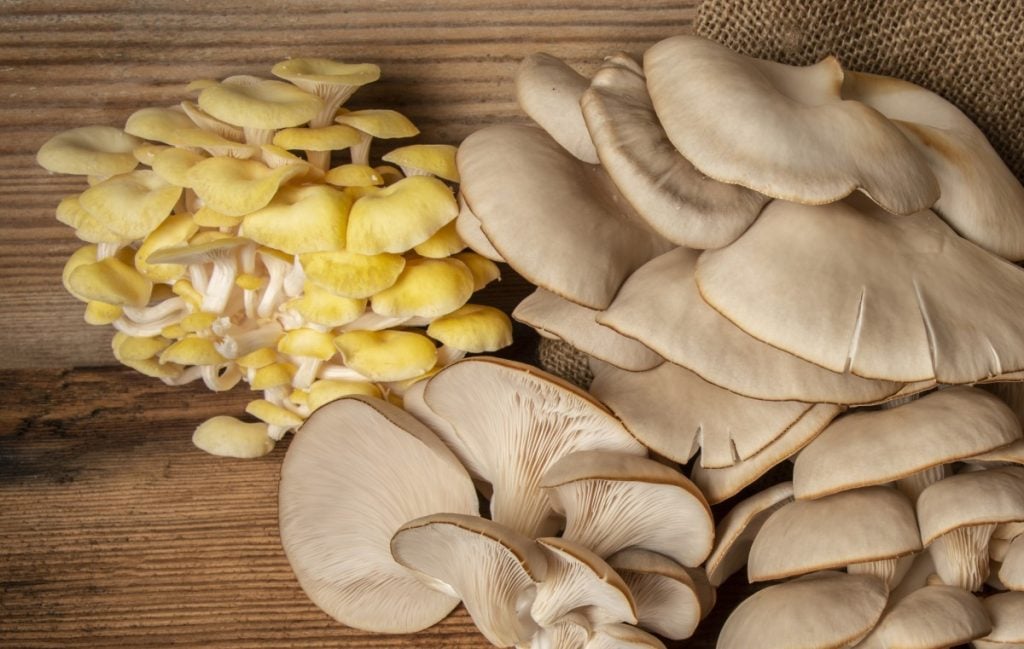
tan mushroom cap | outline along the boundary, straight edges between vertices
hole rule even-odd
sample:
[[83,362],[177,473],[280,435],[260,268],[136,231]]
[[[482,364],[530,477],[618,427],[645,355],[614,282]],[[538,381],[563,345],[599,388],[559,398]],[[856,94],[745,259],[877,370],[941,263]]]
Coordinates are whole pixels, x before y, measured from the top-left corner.
[[310,121],[321,110],[323,103],[319,98],[289,83],[273,80],[244,80],[231,78],[205,88],[200,93],[198,103],[202,110],[216,118],[233,125],[257,129],[275,129],[298,126]]
[[[987,644],[983,647],[1001,647],[1005,649],[1010,649],[1018,645],[1024,645],[1024,592],[1012,591],[1011,592],[999,593],[983,598],[982,603],[991,618],[993,626],[992,632],[983,639]],[[978,643],[974,646],[983,646]]]
[[507,647],[525,641],[535,633],[537,627],[527,615],[520,614],[520,606],[527,601],[537,582],[545,579],[547,568],[546,557],[533,540],[495,522],[474,516],[451,514],[439,514],[410,520],[397,531],[391,541],[391,551],[397,562],[413,570],[427,575],[448,586],[451,592],[461,598],[478,629],[493,645]]
[[1024,440],[1019,440],[1012,443],[985,453],[977,455],[969,459],[970,463],[986,465],[987,464],[997,465],[1012,464],[1024,465]]
[[538,584],[535,598],[530,609],[530,615],[540,626],[550,626],[574,610],[586,608],[588,618],[610,621],[637,623],[637,613],[633,597],[629,588],[622,578],[608,563],[585,546],[564,538],[549,537],[537,539],[538,543],[547,556],[547,572],[543,581]]
[[425,241],[458,215],[458,205],[450,189],[441,181],[433,177],[416,176],[403,179],[378,191],[360,198],[353,204],[348,223],[348,246],[351,251],[369,255],[385,252],[402,253]]
[[746,564],[751,544],[767,518],[779,508],[793,500],[793,484],[787,481],[772,486],[738,503],[721,519],[716,527],[716,538],[715,547],[705,563],[705,568],[710,584],[717,587]]
[[608,308],[598,316],[598,322],[641,341],[667,359],[696,373],[711,383],[740,394],[764,400],[793,400],[850,404],[872,403],[896,394],[900,387],[899,383],[863,379],[848,373],[833,372],[764,343],[747,334],[706,303],[697,289],[695,274],[700,252],[683,248],[677,248],[651,260],[630,276]]
[[959,588],[941,585],[929,585],[917,590],[890,606],[870,634],[856,645],[856,649],[888,649],[898,647],[912,649],[943,649],[964,644],[989,634],[992,629],[992,624],[987,613],[978,598]]
[[823,572],[769,587],[759,591],[741,603],[727,619],[719,636],[717,647],[721,649],[826,649],[850,646],[866,635],[881,617],[886,604],[887,592],[883,583],[872,576]]
[[665,649],[665,645],[655,636],[639,628],[623,623],[614,623],[612,624],[603,624],[596,626],[590,639],[583,649]]
[[606,451],[577,451],[560,459],[547,469],[540,484],[555,509],[566,517],[564,538],[583,544],[600,556],[607,557],[626,548],[641,548],[662,554],[685,566],[693,567],[703,562],[713,547],[714,525],[708,505],[697,487],[682,474],[654,460],[640,456]]
[[639,342],[621,335],[615,331],[596,322],[597,311],[566,300],[553,293],[542,288],[538,288],[518,304],[512,314],[513,318],[532,327],[545,336],[566,341],[582,352],[626,370],[635,371],[646,371],[661,365],[664,359]]
[[581,110],[580,99],[589,86],[589,80],[581,75],[560,59],[547,53],[534,53],[524,58],[517,69],[515,79],[517,100],[521,108],[556,141],[567,151],[582,162],[594,164],[600,162]]
[[896,408],[852,413],[836,421],[804,449],[795,462],[793,477],[797,499],[815,498],[857,487],[891,482],[937,465],[952,463],[1003,446],[1022,437],[1021,424],[1012,410],[993,395],[973,387],[956,387],[937,391]]
[[908,382],[934,379],[941,383],[971,383],[1024,368],[1024,329],[1018,325],[1024,298],[1024,271],[959,237],[930,210],[895,219],[864,199],[852,201],[814,207],[776,201],[770,204],[746,234],[727,248],[704,253],[697,264],[697,284],[704,299],[749,334],[833,371],[848,371],[860,376]]
[[832,56],[810,67],[797,67],[748,58],[712,41],[693,36],[677,36],[659,42],[645,52],[644,65],[648,88],[657,115],[674,147],[701,172],[719,181],[740,185],[775,198],[809,204],[822,204],[836,201],[860,189],[890,213],[910,214],[932,206],[939,197],[939,185],[926,160],[897,127],[877,111],[859,102],[843,100],[840,93],[844,72]]
[[483,233],[505,261],[530,282],[586,307],[602,309],[608,306],[622,282],[646,261],[668,250],[672,245],[650,230],[630,209],[600,167],[583,163],[572,157],[542,131],[532,127],[504,125],[486,128],[473,133],[460,146],[457,159],[462,180],[461,190],[473,214],[479,219]]
[[845,72],[842,88],[843,97],[861,102],[877,110],[895,123],[928,161],[939,182],[941,195],[932,209],[961,235],[993,253],[1012,260],[1024,260],[1024,187],[1000,158],[979,128],[955,106],[938,95],[912,83],[893,78],[857,72]]
[[156,228],[172,212],[180,197],[183,188],[170,185],[150,170],[138,170],[133,172],[112,177],[88,188],[79,197],[79,205],[102,226],[126,242],[142,239]]
[[646,372],[628,372],[605,363],[590,361],[595,377],[589,390],[610,408],[643,443],[659,453],[681,463],[687,462],[700,449],[702,466],[713,468],[732,466],[754,456],[786,432],[812,410],[838,412],[837,407],[796,402],[774,402],[751,399],[712,385],[684,368],[668,363]]
[[352,204],[348,196],[341,191],[325,185],[304,185],[306,186],[281,188],[267,205],[244,216],[240,231],[247,237],[258,243],[289,254],[299,254],[323,251],[338,251],[345,248],[347,220]]
[[923,491],[917,501],[917,512],[922,543],[929,545],[938,537],[960,527],[998,523],[1024,521],[1024,467],[1002,467],[951,476],[933,484]]
[[886,487],[865,487],[828,496],[812,501],[796,501],[786,504],[768,518],[753,541],[748,562],[748,577],[751,582],[777,579],[860,563],[898,558],[920,550],[921,546],[913,506],[902,492]]
[[636,63],[624,55],[607,59],[582,97],[583,114],[604,168],[641,217],[665,238],[681,246],[700,249],[721,247],[736,239],[753,221],[769,198],[741,186],[722,183],[705,176],[677,151],[661,126],[653,107],[642,72],[635,69]]
[[485,357],[476,357],[451,364],[429,379],[424,389],[423,400],[430,410],[450,425],[449,431],[437,430],[467,467],[475,468],[474,477],[490,483],[494,491],[490,506],[493,519],[530,536],[550,529],[554,511],[540,487],[541,478],[549,467],[562,457],[579,450],[602,449],[623,453],[642,454],[647,451],[603,406],[584,392],[560,379],[525,364]]
[[472,250],[492,261],[503,262],[504,260],[483,232],[478,218],[473,214],[465,200],[464,196],[460,193],[458,199],[459,213],[455,221],[457,232]]
[[62,132],[50,138],[37,151],[36,162],[49,172],[90,176],[105,177],[131,172],[139,164],[133,153],[134,149],[142,144],[140,140],[114,127],[100,126],[85,126]]
[[391,536],[408,520],[438,512],[477,513],[478,501],[469,477],[440,440],[410,415],[386,402],[366,397],[349,397],[324,406],[311,415],[292,442],[282,465],[279,497],[281,542],[303,590],[320,608],[345,625],[377,632],[407,633],[421,630],[439,621],[455,607],[459,598],[439,592],[391,559]]
[[1009,589],[1015,591],[1024,591],[1024,533],[1010,541],[1005,554],[1002,559],[998,574],[1000,581]]

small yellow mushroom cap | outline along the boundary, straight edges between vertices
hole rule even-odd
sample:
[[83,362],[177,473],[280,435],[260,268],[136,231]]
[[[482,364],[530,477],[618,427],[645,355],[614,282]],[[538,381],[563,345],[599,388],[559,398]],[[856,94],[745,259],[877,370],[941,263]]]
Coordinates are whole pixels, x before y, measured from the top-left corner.
[[421,256],[431,258],[442,258],[451,256],[465,249],[467,245],[456,230],[456,221],[453,220],[436,232],[430,238],[414,247],[414,251]]
[[122,242],[124,238],[108,229],[81,206],[78,195],[65,197],[58,205],[56,212],[57,220],[75,229],[77,238],[90,243],[117,243]]
[[229,216],[241,217],[266,206],[274,197],[282,184],[304,172],[303,165],[287,165],[271,169],[260,162],[223,157],[211,157],[191,167],[186,175],[189,185],[210,209]]
[[154,172],[162,179],[168,183],[180,187],[187,187],[189,183],[188,172],[192,167],[208,157],[186,149],[172,147],[157,153],[153,158],[151,165]]
[[303,418],[296,414],[286,409],[276,405],[266,400],[259,399],[248,403],[246,409],[247,413],[271,425],[285,427],[294,427],[299,425],[303,422]]
[[398,169],[390,165],[380,165],[373,168],[383,177],[385,185],[390,185],[404,178],[404,174]]
[[355,299],[365,299],[392,286],[401,274],[407,262],[401,255],[389,254],[364,255],[344,250],[321,252],[303,254],[300,259],[307,278],[313,283],[330,292],[340,296]]
[[416,259],[407,261],[405,268],[393,286],[378,293],[371,298],[371,307],[374,312],[386,316],[435,318],[451,313],[466,303],[473,293],[474,281],[472,273],[466,265],[456,259]]
[[85,322],[90,325],[99,326],[111,324],[123,315],[123,307],[96,301],[91,301],[87,303],[84,315]]
[[245,369],[258,369],[275,363],[278,359],[276,348],[264,347],[253,351],[236,359],[236,364]]
[[273,138],[273,144],[284,149],[315,151],[330,151],[346,149],[358,143],[361,138],[360,132],[350,126],[337,124],[315,128],[289,128],[278,131]]
[[174,363],[162,363],[153,358],[140,360],[120,360],[122,364],[146,376],[163,380],[170,380],[175,379],[183,373],[184,369],[182,366]]
[[79,197],[79,204],[103,226],[127,242],[143,239],[171,214],[181,195],[183,188],[169,184],[152,171],[140,170],[110,178],[87,189]]
[[203,206],[193,215],[193,219],[196,225],[203,227],[214,228],[222,228],[220,227],[232,228],[236,227],[242,223],[242,216],[231,216],[218,212],[207,206]]
[[211,116],[233,125],[259,129],[274,129],[298,126],[311,120],[322,108],[323,102],[317,97],[289,83],[272,80],[254,80],[242,78],[230,78],[202,90],[198,98],[199,107]]
[[143,139],[173,145],[178,144],[177,139],[180,132],[196,128],[195,124],[184,112],[170,108],[158,107],[148,107],[136,111],[130,115],[125,125],[125,132]]
[[171,341],[161,336],[147,337],[131,336],[119,331],[114,336],[111,342],[112,350],[116,359],[122,362],[129,361],[139,361],[153,358],[162,352],[170,345]]
[[255,291],[260,290],[266,286],[268,277],[244,273],[243,273],[237,276],[235,280],[235,285],[244,290]]
[[172,289],[173,293],[182,298],[194,309],[200,309],[203,299],[203,295],[197,291],[189,280],[185,279],[179,279],[173,284]]
[[382,394],[380,388],[372,382],[332,380],[323,379],[314,382],[310,387],[308,393],[307,404],[310,409],[314,410],[329,402],[351,395],[363,395],[372,397],[381,398]]
[[467,304],[450,314],[432,321],[427,330],[429,336],[452,348],[472,353],[493,352],[510,345],[512,341],[512,323],[508,316],[500,310],[489,306]]
[[290,355],[310,357],[326,361],[335,355],[336,350],[333,344],[333,336],[329,333],[319,331],[307,328],[301,328],[287,331],[278,341],[277,348],[279,352]]
[[380,69],[377,65],[364,63],[356,64],[343,63],[321,58],[305,57],[307,58],[295,58],[280,62],[273,66],[271,71],[274,75],[285,79],[310,92],[315,92],[316,87],[337,85],[360,86],[377,81],[380,76]]
[[78,265],[67,276],[67,284],[69,291],[75,296],[88,301],[96,301],[114,305],[143,307],[148,303],[153,289],[153,283],[120,258],[116,256],[105,258],[97,262]]
[[388,139],[410,137],[419,134],[419,129],[407,118],[397,111],[385,109],[370,109],[343,113],[334,118],[337,123],[350,126],[376,138]]
[[384,177],[375,169],[368,165],[351,163],[338,166],[329,170],[326,175],[324,180],[329,184],[342,187],[370,187],[384,185]]
[[158,360],[162,363],[177,363],[183,365],[217,365],[227,361],[215,348],[213,343],[210,339],[198,336],[189,335],[168,346],[161,354]]
[[171,340],[177,340],[185,337],[188,333],[177,323],[163,327],[160,332],[160,335]]
[[348,246],[351,251],[369,255],[385,252],[402,253],[425,241],[457,216],[459,209],[452,191],[441,181],[433,177],[415,176],[406,178],[359,199],[352,206],[348,224]]
[[210,329],[220,314],[207,312],[198,311],[185,316],[179,323],[185,332],[190,333],[195,333]]
[[424,335],[413,332],[388,330],[380,331],[366,331],[358,330],[343,333],[334,339],[334,344],[342,355],[346,366],[358,372],[372,381],[381,382],[400,381],[418,376],[430,370],[436,364],[437,352],[434,343]]
[[338,250],[344,249],[346,242],[346,231],[351,201],[343,192],[324,185],[309,185],[300,187],[284,187],[266,207],[244,216],[242,230],[245,236],[263,245],[291,254]]
[[416,144],[395,149],[383,156],[383,160],[399,166],[407,176],[418,175],[430,175],[454,182],[459,182],[460,178],[455,162],[457,149],[455,146],[440,144]]
[[149,264],[149,257],[159,250],[181,245],[193,237],[198,230],[198,225],[188,213],[171,214],[151,233],[147,236],[136,252],[134,260],[136,269],[147,278],[155,282],[166,283],[172,283],[184,275],[187,269],[185,265],[168,263],[156,264]]
[[296,372],[296,368],[292,363],[276,362],[254,370],[250,385],[253,390],[265,390],[277,387],[290,385]]
[[365,312],[367,304],[366,299],[357,299],[339,296],[307,280],[302,295],[287,302],[285,307],[299,313],[306,321],[329,327],[338,327],[352,322]]
[[57,173],[104,177],[128,173],[135,169],[138,163],[132,151],[143,142],[117,128],[102,126],[88,126],[73,129],[57,134],[45,142],[37,152],[36,159],[39,165],[50,172]]
[[69,281],[72,273],[77,269],[85,265],[95,263],[97,259],[97,246],[92,244],[81,247],[71,254],[64,266],[62,273],[62,283],[66,291],[78,299],[84,302],[90,302],[89,298],[76,293],[72,288]]
[[474,291],[478,291],[491,282],[500,279],[501,275],[499,267],[491,260],[475,252],[463,252],[453,256],[466,265],[472,273],[474,278]]
[[246,459],[257,458],[267,454],[275,447],[275,441],[268,436],[266,423],[248,423],[229,416],[215,416],[199,425],[194,432],[192,439],[195,446],[208,453],[216,456]]
[[151,166],[154,158],[160,152],[170,149],[171,147],[162,144],[144,143],[135,148],[132,153],[136,160],[143,165]]

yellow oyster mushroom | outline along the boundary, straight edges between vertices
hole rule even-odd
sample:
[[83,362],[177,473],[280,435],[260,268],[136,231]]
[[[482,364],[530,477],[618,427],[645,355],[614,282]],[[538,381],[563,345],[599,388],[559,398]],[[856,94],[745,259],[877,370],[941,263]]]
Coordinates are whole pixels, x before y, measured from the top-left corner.
[[273,144],[286,150],[303,150],[306,154],[307,161],[312,165],[320,169],[327,169],[332,151],[346,149],[355,145],[362,141],[360,132],[349,126],[338,124],[313,128],[289,128],[280,130],[274,135]]
[[444,226],[455,219],[459,210],[453,192],[441,181],[431,177],[416,176],[403,179],[372,194],[362,197],[353,204],[348,223],[348,249],[357,253],[370,255],[384,252],[403,253],[428,239]]
[[195,289],[190,280],[182,278],[176,281],[172,286],[172,290],[174,294],[183,299],[192,309],[201,309],[203,299],[203,295]]
[[245,369],[259,369],[270,365],[278,361],[278,356],[275,348],[267,347],[263,347],[255,350],[236,359],[236,364]]
[[135,253],[134,263],[136,268],[142,275],[155,282],[171,284],[185,274],[187,268],[184,264],[164,263],[149,263],[149,257],[159,250],[181,245],[190,239],[198,230],[198,224],[194,220],[192,216],[186,213],[178,213],[169,216],[152,232],[146,237]]
[[62,271],[62,283],[66,291],[73,296],[83,302],[90,302],[89,298],[76,293],[72,288],[69,281],[71,274],[77,269],[85,265],[95,263],[97,259],[98,248],[94,243],[81,247],[71,254],[65,264]]
[[122,242],[124,238],[110,230],[81,206],[78,194],[64,198],[58,205],[56,212],[57,220],[75,229],[75,234],[79,239],[91,243],[112,243],[116,244]]
[[364,255],[344,250],[310,253],[301,255],[300,260],[308,280],[334,294],[354,299],[365,299],[392,286],[401,274],[407,262],[401,255],[389,254]]
[[264,399],[258,399],[249,403],[246,408],[247,413],[268,424],[267,434],[271,439],[278,440],[288,431],[302,424],[303,418],[295,413]]
[[87,324],[98,326],[111,324],[123,315],[123,307],[96,301],[91,301],[87,303],[84,315],[84,319]]
[[385,180],[382,174],[369,165],[349,163],[329,169],[324,179],[328,184],[343,187],[373,187],[383,185]]
[[424,257],[433,258],[442,258],[451,256],[465,249],[467,245],[456,230],[456,222],[453,220],[439,230],[427,240],[413,248],[416,253]]
[[153,287],[153,283],[142,275],[132,266],[118,256],[105,258],[99,261],[77,265],[67,276],[67,287],[72,294],[86,301],[96,301],[119,306],[146,306],[149,302]]
[[311,120],[312,126],[321,126],[330,123],[338,109],[359,87],[378,80],[380,76],[380,68],[373,64],[348,64],[327,59],[307,57],[290,59],[276,64],[271,70],[274,75],[287,80],[304,90],[318,96],[323,102],[322,110]]
[[371,298],[371,308],[375,313],[386,316],[399,316],[435,318],[451,313],[466,303],[472,294],[474,285],[473,275],[467,266],[456,259],[416,259],[407,261],[405,268],[393,286],[378,293]]
[[290,363],[280,362],[275,362],[254,370],[250,380],[250,387],[254,390],[266,390],[291,384],[296,371],[296,366]]
[[512,344],[512,324],[507,314],[494,307],[472,304],[468,304],[445,316],[433,320],[427,329],[427,335],[449,347],[471,353],[493,352]]
[[181,377],[184,372],[184,367],[175,363],[162,363],[153,358],[140,360],[132,360],[128,359],[119,361],[124,365],[148,377],[161,379],[167,382],[172,382]]
[[483,288],[492,281],[499,280],[501,275],[499,267],[491,260],[477,253],[468,251],[452,256],[467,266],[473,274],[474,280],[474,292]]
[[399,166],[406,176],[426,175],[434,176],[457,183],[460,179],[455,161],[457,149],[455,146],[442,144],[416,144],[395,149],[383,156],[382,160]]
[[365,312],[367,304],[366,299],[357,299],[339,296],[319,286],[311,281],[306,281],[302,295],[286,303],[286,308],[291,309],[298,313],[305,321],[332,328],[342,326],[355,320]]
[[209,330],[220,316],[218,313],[198,311],[183,317],[179,324],[186,333],[196,333]]
[[120,237],[126,243],[144,238],[171,214],[181,195],[182,188],[167,183],[153,172],[140,170],[110,178],[87,189],[79,197],[79,204],[104,227]]
[[257,145],[269,143],[274,130],[302,125],[314,118],[323,109],[323,100],[291,84],[279,81],[257,79],[250,77],[232,77],[202,90],[198,98],[198,104],[203,111],[220,120],[243,128],[247,143]]
[[390,165],[381,165],[373,168],[383,177],[385,185],[390,185],[404,178],[405,177],[400,170]]
[[161,336],[146,337],[132,336],[118,331],[114,336],[111,342],[112,351],[117,361],[139,361],[153,358],[164,351],[171,344],[170,340]]
[[436,346],[430,339],[419,333],[393,330],[375,331],[356,330],[343,333],[334,339],[334,344],[342,355],[345,365],[371,380],[378,382],[401,381],[418,376],[428,371],[435,365],[437,358]]
[[230,216],[219,212],[207,206],[203,206],[193,214],[193,220],[197,226],[212,228],[233,228],[239,226],[242,222],[242,216]]
[[312,411],[325,404],[343,397],[353,395],[363,395],[378,398],[382,398],[382,392],[376,384],[366,381],[351,381],[322,379],[314,382],[309,389],[306,404]]
[[188,129],[196,129],[195,125],[184,112],[172,108],[158,107],[147,107],[136,111],[130,115],[125,124],[125,132],[143,139],[175,146],[177,134]]
[[188,171],[194,166],[208,157],[186,149],[172,147],[155,154],[151,163],[152,170],[161,178],[169,184],[181,187],[189,186]]
[[132,154],[139,163],[147,166],[151,166],[153,160],[158,153],[173,148],[165,145],[146,142],[136,147],[132,150]]
[[324,185],[308,185],[300,187],[284,187],[266,207],[246,215],[243,220],[242,231],[245,236],[261,244],[289,254],[299,254],[320,251],[342,250],[346,244],[346,230],[351,201],[344,193]]
[[216,456],[246,459],[261,457],[273,450],[276,442],[268,436],[268,426],[264,423],[249,423],[230,416],[216,416],[199,424],[193,434],[192,441],[197,448]]
[[334,119],[338,123],[353,127],[361,132],[361,142],[351,147],[352,163],[368,164],[370,145],[373,138],[388,139],[411,137],[419,134],[419,129],[407,118],[396,111],[384,109],[371,109],[351,112],[343,112]]
[[128,173],[135,169],[138,163],[132,151],[143,142],[117,128],[102,126],[87,126],[64,131],[47,140],[39,149],[36,156],[37,163],[46,170],[55,173],[72,174],[88,176],[105,177]]
[[244,216],[266,206],[278,192],[280,186],[289,180],[304,173],[302,165],[288,165],[272,169],[259,162],[223,157],[212,157],[196,164],[186,173],[189,186],[209,208],[229,216]]
[[333,336],[329,333],[307,328],[298,328],[286,332],[278,341],[277,348],[279,352],[294,356],[302,356],[315,358],[321,360],[327,360],[334,356],[336,350],[333,344]]
[[[196,126],[203,130],[215,133],[228,140],[241,142],[246,138],[242,129],[211,116],[204,111],[195,103],[188,101],[183,101],[179,105],[182,110]],[[200,91],[206,87],[216,85],[216,81],[211,81],[207,84],[193,89]]]
[[188,335],[167,347],[159,356],[159,362],[164,363],[177,363],[183,365],[216,365],[224,363],[226,359],[215,348],[212,340],[204,337],[192,335]]

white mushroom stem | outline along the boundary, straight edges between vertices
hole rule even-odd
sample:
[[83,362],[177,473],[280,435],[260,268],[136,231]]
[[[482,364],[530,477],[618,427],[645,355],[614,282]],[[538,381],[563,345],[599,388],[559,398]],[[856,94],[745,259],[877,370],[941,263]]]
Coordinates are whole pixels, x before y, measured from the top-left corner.
[[257,147],[266,144],[272,144],[275,131],[272,129],[266,129],[251,127],[243,127],[245,143]]
[[296,388],[304,390],[308,389],[317,377],[319,370],[325,361],[311,357],[306,356],[302,357],[293,357],[293,360],[298,360],[297,368],[292,380],[292,385]]
[[187,303],[181,297],[172,297],[152,306],[140,307],[135,307],[127,306],[123,308],[124,317],[135,323],[142,324],[165,320],[167,316],[179,314],[182,316],[187,315],[188,311]]
[[213,265],[213,269],[208,280],[201,307],[202,311],[212,313],[223,313],[235,287],[235,281],[237,274],[237,258],[233,249],[218,249],[209,251],[208,256]]
[[283,288],[285,277],[291,269],[291,265],[287,262],[269,254],[260,255],[268,273],[269,277],[263,291],[257,310],[257,315],[262,318],[268,318],[274,313],[280,304],[284,302],[287,298]]
[[344,365],[329,363],[321,366],[318,372],[317,377],[321,379],[351,381],[371,382],[367,377],[352,369]]
[[312,166],[318,169],[326,171],[329,168],[330,164],[331,151],[318,151],[306,150],[305,153],[307,162]]
[[97,244],[96,258],[98,262],[106,258],[115,256],[117,253],[125,244],[116,242],[112,243],[102,243]]
[[350,148],[352,163],[365,165],[369,165],[369,152],[373,137],[366,132],[360,132],[360,141]]
[[939,464],[910,475],[896,481],[897,488],[905,494],[911,501],[916,503],[918,496],[929,486],[953,474],[948,464]]
[[398,327],[410,323],[412,318],[405,316],[384,316],[368,311],[357,319],[339,328],[340,332],[357,330],[374,331],[378,331]]
[[226,364],[201,366],[201,370],[202,378],[207,388],[215,392],[231,390],[242,378],[241,370],[235,363],[224,363]]
[[202,378],[202,366],[192,366],[187,368],[180,374],[173,377],[162,377],[162,381],[167,385],[172,386],[178,386],[186,384]]
[[239,328],[221,334],[222,340],[214,344],[215,349],[223,356],[230,359],[238,358],[258,349],[274,346],[283,333],[282,328],[275,322],[271,322],[262,325],[254,329],[246,330]]
[[900,557],[852,564],[847,567],[848,574],[867,574],[875,576],[885,582],[887,588],[891,590],[902,580],[913,564],[916,553]]
[[188,267],[189,277],[192,285],[195,290],[203,294],[207,293],[209,278],[202,264],[189,264]]
[[297,255],[283,280],[283,287],[286,294],[290,297],[295,297],[299,295],[303,292],[306,276],[298,256]]
[[991,571],[988,548],[989,541],[995,529],[996,524],[984,524],[957,528],[935,539],[929,547],[937,574],[944,584],[959,587],[972,592],[980,590]]
[[457,349],[448,345],[442,345],[437,351],[437,364],[440,368],[451,364],[465,357],[467,352],[466,351]]

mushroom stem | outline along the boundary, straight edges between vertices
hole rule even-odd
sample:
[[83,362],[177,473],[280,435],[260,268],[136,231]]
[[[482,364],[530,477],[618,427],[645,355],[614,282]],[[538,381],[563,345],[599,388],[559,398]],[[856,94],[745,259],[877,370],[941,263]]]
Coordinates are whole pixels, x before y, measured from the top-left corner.
[[361,131],[359,142],[350,148],[351,159],[353,164],[369,165],[369,153],[371,144],[373,139],[371,135]]
[[936,571],[943,583],[965,589],[972,592],[980,590],[989,574],[990,566],[988,547],[990,539],[995,529],[996,524],[983,524],[957,528],[935,539],[929,547],[935,566]]
[[331,151],[320,151],[306,150],[305,153],[307,162],[312,166],[318,169],[325,171],[328,169],[330,165]]
[[190,280],[192,285],[195,290],[202,294],[207,293],[209,278],[202,264],[190,264],[188,268]]
[[166,377],[162,377],[162,381],[167,385],[172,386],[178,386],[186,384],[202,378],[202,366],[192,366],[187,368],[182,372],[176,376]]
[[236,257],[232,249],[211,250],[208,255],[213,264],[213,269],[210,275],[204,295],[201,307],[202,311],[212,313],[223,313],[235,287],[235,281],[237,274],[237,264]]
[[125,244],[120,242],[110,242],[106,243],[102,242],[97,245],[96,260],[100,261],[106,258],[115,256],[117,253]]
[[323,364],[320,368],[316,376],[321,379],[351,381],[370,382],[364,375],[346,366],[337,364]]
[[208,389],[215,392],[231,390],[242,378],[242,373],[239,367],[233,363],[226,363],[219,365],[210,365],[202,366],[201,374],[204,382]]
[[938,464],[900,479],[896,481],[896,487],[906,495],[911,501],[916,503],[918,496],[929,486],[951,475],[951,471],[949,465],[945,464]]
[[274,346],[284,332],[276,322],[270,322],[248,331],[241,328],[236,328],[223,334],[220,342],[214,344],[215,349],[224,357],[230,359],[238,358],[261,348]]
[[858,563],[847,566],[847,573],[852,574],[866,574],[874,576],[885,582],[887,589],[892,590],[903,578],[913,563],[916,553],[899,557]]

